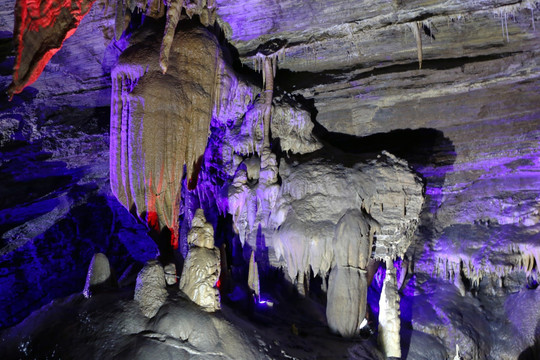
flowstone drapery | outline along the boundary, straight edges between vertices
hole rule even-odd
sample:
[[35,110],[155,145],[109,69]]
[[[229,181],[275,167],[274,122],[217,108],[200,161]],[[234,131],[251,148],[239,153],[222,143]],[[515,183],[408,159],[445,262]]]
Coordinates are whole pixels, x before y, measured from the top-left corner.
[[151,227],[159,233],[165,228],[170,228],[173,246],[177,246],[181,182],[185,165],[188,179],[193,186],[197,180],[197,168],[206,147],[210,123],[220,92],[220,79],[225,67],[220,47],[214,35],[205,29],[196,27],[177,32],[171,46],[167,75],[163,74],[159,66],[159,42],[156,35],[147,37],[146,42],[128,48],[121,56],[118,64],[112,74],[113,81],[110,148],[110,174],[112,191],[122,204],[148,222]]

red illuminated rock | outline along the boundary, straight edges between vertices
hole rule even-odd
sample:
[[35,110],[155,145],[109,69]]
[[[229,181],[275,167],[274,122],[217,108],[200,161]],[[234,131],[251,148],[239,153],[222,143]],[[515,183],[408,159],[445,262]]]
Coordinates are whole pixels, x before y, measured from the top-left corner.
[[19,93],[27,86],[33,83],[39,77],[45,66],[51,58],[62,46],[63,42],[73,34],[84,16],[88,13],[95,0],[16,0],[14,40],[16,45],[16,58],[12,82],[7,90],[8,96],[12,97],[15,94]]

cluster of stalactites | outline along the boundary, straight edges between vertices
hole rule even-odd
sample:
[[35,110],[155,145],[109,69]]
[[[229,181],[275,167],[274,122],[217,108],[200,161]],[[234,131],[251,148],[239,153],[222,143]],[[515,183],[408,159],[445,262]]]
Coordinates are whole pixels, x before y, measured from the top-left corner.
[[204,26],[209,26],[214,24],[216,20],[216,8],[214,0],[171,0],[168,5],[168,9],[166,17],[166,24],[160,52],[160,66],[163,72],[166,73],[168,66],[170,50],[176,29],[178,23],[181,17],[182,9],[185,9],[186,15],[191,19],[194,15],[198,15],[201,23]]
[[501,25],[502,35],[509,43],[508,21],[508,17],[512,16],[515,20],[515,14],[523,9],[530,10],[531,14],[531,20],[533,31],[535,31],[535,26],[534,11],[537,7],[537,0],[525,0],[515,4],[502,6],[495,9],[494,12],[495,16],[500,17]]
[[537,281],[540,268],[540,248],[531,246],[526,244],[512,244],[508,250],[508,256],[505,264],[488,264],[475,261],[470,257],[462,256],[454,258],[437,257],[433,271],[433,275],[448,280],[453,281],[463,294],[464,290],[461,277],[462,276],[469,280],[473,287],[478,287],[482,279],[490,274],[494,274],[500,279],[508,275],[512,272],[519,271],[524,271],[527,277]]
[[277,61],[283,61],[285,57],[285,48],[281,48],[281,49],[269,55],[265,55],[259,52],[253,58],[253,66],[256,72],[262,72],[263,78],[263,88],[266,83],[266,78],[267,74],[264,70],[264,66],[265,61],[270,61],[273,72],[271,77],[275,78],[277,70]]
[[[165,12],[165,6],[162,0],[113,0],[113,6],[115,13],[115,36],[118,41],[122,35],[122,34],[127,28],[131,20],[132,14],[141,13],[148,17],[157,18],[164,16]],[[105,0],[103,3],[103,9],[106,13],[110,4],[109,0]]]

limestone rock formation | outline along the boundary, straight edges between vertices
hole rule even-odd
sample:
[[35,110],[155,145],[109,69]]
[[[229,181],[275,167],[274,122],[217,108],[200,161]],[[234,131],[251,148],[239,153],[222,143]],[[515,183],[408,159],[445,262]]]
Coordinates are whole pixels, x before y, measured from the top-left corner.
[[200,163],[206,147],[210,122],[219,94],[220,74],[225,66],[217,40],[210,32],[200,27],[177,31],[172,45],[167,74],[163,74],[159,68],[159,49],[155,42],[156,35],[151,36],[144,42],[128,48],[122,55],[112,74],[113,81],[111,127],[111,185],[113,192],[123,205],[148,221],[151,227],[159,233],[167,226],[173,235],[173,245],[177,246],[181,182],[185,165],[187,180],[196,185]]
[[[269,223],[270,210],[274,208],[278,196],[279,188],[277,181],[278,169],[275,154],[272,153],[269,148],[264,148],[262,152],[262,157],[260,161],[249,160],[244,162],[245,166],[240,166],[234,177],[231,185],[228,190],[229,211],[233,216],[234,223],[242,243],[249,242],[253,243],[259,226],[266,228]],[[260,169],[255,169],[252,163],[260,163]]]
[[138,304],[141,311],[146,317],[151,318],[157,313],[160,308],[165,302],[167,298],[165,275],[163,268],[157,260],[153,260],[146,263],[142,270],[138,274],[135,288],[134,299]]
[[353,209],[346,212],[337,224],[332,244],[332,248],[334,252],[334,259],[328,282],[327,304],[326,313],[328,324],[331,330],[345,337],[352,337],[359,334],[361,324],[366,315],[367,293],[368,284],[366,275],[368,262],[371,257],[371,252],[374,234],[379,230],[379,224],[364,211]]
[[177,278],[176,267],[174,263],[170,263],[165,266],[164,269],[165,278],[167,285],[173,285],[177,283]]
[[314,125],[311,119],[311,115],[307,110],[303,109],[286,97],[282,97],[275,101],[272,113],[271,131],[272,137],[281,140],[279,142],[281,150],[298,154],[304,154],[312,152],[322,148],[322,144],[314,137],[313,132]]
[[394,357],[401,358],[400,325],[400,304],[396,278],[396,270],[391,260],[386,259],[386,274],[379,303],[379,342],[382,348],[383,353],[389,358]]
[[[379,259],[389,256],[395,258],[403,256],[409,246],[418,221],[418,215],[423,203],[423,187],[419,178],[410,170],[405,162],[388,153],[382,153],[377,158],[365,162],[349,158],[334,159],[314,158],[301,163],[293,160],[281,162],[279,171],[282,181],[277,201],[271,215],[271,226],[276,230],[275,234],[268,236],[267,242],[275,251],[270,260],[276,264],[285,264],[291,278],[295,278],[298,273],[305,273],[312,269],[315,274],[327,274],[336,258],[336,252],[342,251],[332,246],[337,222],[349,211],[361,211],[377,223],[380,229],[374,236],[375,248],[372,256]],[[368,220],[366,229],[375,229]],[[364,236],[370,236],[370,231],[363,231]]]
[[116,279],[114,273],[111,268],[109,261],[106,255],[102,253],[95,253],[90,263],[83,293],[86,298],[90,297],[101,290],[110,289],[117,287]]
[[188,241],[190,245],[189,251],[184,263],[182,274],[180,281],[180,288],[190,299],[204,310],[208,312],[212,312],[220,309],[220,295],[216,285],[219,278],[221,268],[220,261],[220,250],[214,246],[214,231],[212,225],[206,221],[203,210],[198,208],[192,221],[192,227],[188,235]]
[[40,75],[51,58],[62,46],[63,42],[73,34],[82,19],[90,10],[95,0],[55,0],[39,1],[17,0],[15,12],[15,31],[13,37],[16,43],[17,51],[12,82],[7,90],[8,96],[12,97],[23,90],[25,86],[32,84]]

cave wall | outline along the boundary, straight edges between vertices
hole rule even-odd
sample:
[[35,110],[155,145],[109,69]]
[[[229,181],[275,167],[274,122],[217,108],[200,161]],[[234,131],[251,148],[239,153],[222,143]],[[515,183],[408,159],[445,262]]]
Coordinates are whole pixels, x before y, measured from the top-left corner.
[[[111,194],[109,182],[109,160],[110,70],[122,49],[122,42],[111,42],[113,17],[96,5],[82,21],[78,30],[52,59],[39,79],[10,102],[4,91],[0,96],[0,321],[0,327],[13,325],[52,300],[82,290],[90,261],[95,251],[107,254],[118,276],[133,262],[142,263],[156,256],[157,248],[147,234],[148,229],[133,218]],[[0,88],[5,90],[10,83],[15,51],[11,40],[14,22],[13,3],[4,0],[0,5]]]
[[[252,54],[260,44],[273,37],[288,39],[284,60],[279,62],[276,80],[276,93],[287,93],[310,107],[320,136],[325,142],[348,152],[386,150],[406,160],[425,182],[426,199],[417,233],[407,256],[412,277],[403,290],[402,315],[405,323],[402,337],[414,356],[412,343],[429,342],[449,357],[458,342],[467,356],[485,358],[515,358],[539,337],[538,314],[531,310],[526,317],[510,316],[513,303],[528,309],[538,308],[537,281],[540,242],[538,224],[540,89],[538,9],[534,1],[513,2],[504,0],[435,2],[431,1],[366,1],[350,3],[343,1],[218,1],[218,22],[246,68],[252,67]],[[41,253],[35,249],[63,236],[68,243],[85,237],[89,227],[120,222],[119,228],[111,225],[100,235],[89,235],[80,262],[90,261],[92,247],[125,254],[131,252],[120,232],[147,240],[145,230],[111,199],[108,187],[108,116],[110,100],[110,69],[126,44],[113,40],[113,15],[95,6],[63,48],[53,57],[40,78],[10,103],[2,96],[0,118],[2,157],[1,166],[3,202],[1,209],[2,257],[5,284],[20,284],[17,300],[31,285],[49,278],[48,273],[29,270],[58,255],[57,246]],[[13,31],[13,13],[8,0],[0,3],[1,42],[0,89],[8,86],[15,55],[9,41]],[[422,69],[418,68],[418,46],[413,29],[421,23]],[[34,296],[39,305],[48,301],[44,288]],[[53,296],[76,290],[73,279],[63,278],[71,286]],[[98,214],[91,221],[86,214],[97,210]],[[26,261],[28,270],[14,270]],[[86,265],[77,267],[78,279]],[[125,244],[114,251],[117,240]],[[43,274],[35,279],[25,274]],[[150,254],[151,245],[141,253]]]

